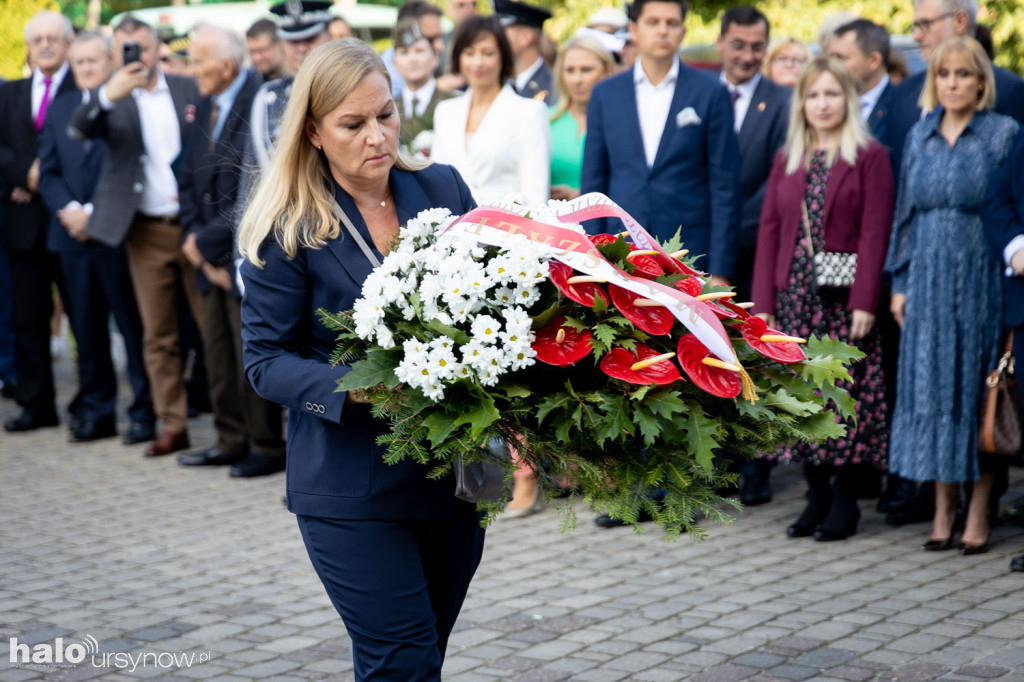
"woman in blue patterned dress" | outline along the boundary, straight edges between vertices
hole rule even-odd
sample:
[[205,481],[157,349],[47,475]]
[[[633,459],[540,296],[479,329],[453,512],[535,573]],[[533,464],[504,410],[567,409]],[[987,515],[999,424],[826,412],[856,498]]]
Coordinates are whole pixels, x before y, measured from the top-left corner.
[[977,453],[978,405],[983,378],[997,359],[1002,328],[1000,264],[986,242],[980,212],[988,185],[1001,166],[1018,128],[1013,120],[990,111],[996,99],[992,68],[982,48],[972,38],[957,38],[942,44],[931,54],[921,105],[930,114],[911,129],[905,146],[893,235],[886,266],[893,278],[891,310],[902,327],[896,401],[890,445],[891,471],[910,480],[936,481],[936,508],[930,540],[923,546],[927,550],[952,549],[960,485],[972,480],[974,488],[959,547],[962,554],[986,552],[989,529],[989,500],[994,474]]
[[[880,333],[874,323],[882,287],[882,268],[892,221],[894,184],[890,157],[885,147],[871,139],[861,119],[859,102],[849,71],[840,61],[820,56],[807,63],[799,76],[793,98],[787,143],[777,156],[770,175],[761,217],[753,278],[754,312],[779,329],[802,336],[828,336],[856,344],[868,357],[852,366],[847,387],[856,404],[857,419],[848,421],[846,436],[818,444],[797,443],[765,456],[770,460],[802,462],[808,485],[807,506],[786,532],[791,537],[813,536],[820,541],[840,540],[855,534],[860,516],[855,487],[859,467],[884,468],[887,457],[888,426]],[[858,254],[854,283],[848,288],[816,287],[813,254],[826,251]]]

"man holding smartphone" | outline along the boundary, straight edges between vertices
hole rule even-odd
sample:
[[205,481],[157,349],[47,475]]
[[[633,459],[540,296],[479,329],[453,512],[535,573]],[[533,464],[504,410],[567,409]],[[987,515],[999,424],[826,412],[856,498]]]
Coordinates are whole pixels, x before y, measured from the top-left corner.
[[151,385],[155,411],[162,424],[160,435],[147,447],[146,456],[166,455],[189,447],[186,391],[179,348],[178,298],[182,290],[197,322],[202,319],[200,298],[196,290],[193,267],[181,252],[183,232],[179,217],[177,170],[182,149],[181,142],[193,121],[200,96],[193,80],[164,75],[159,69],[159,41],[153,28],[129,16],[113,32],[124,63],[104,85],[90,92],[89,100],[75,111],[68,132],[77,137],[106,139],[108,149],[94,195],[95,210],[86,228],[88,237],[112,246],[124,243],[144,327],[144,358]]

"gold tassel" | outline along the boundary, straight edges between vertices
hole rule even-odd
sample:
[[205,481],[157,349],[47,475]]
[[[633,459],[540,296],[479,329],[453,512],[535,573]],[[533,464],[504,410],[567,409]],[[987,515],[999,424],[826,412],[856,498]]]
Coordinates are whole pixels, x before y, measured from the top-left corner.
[[741,379],[742,389],[741,394],[742,398],[753,404],[757,401],[757,393],[755,385],[753,381],[745,370],[741,368],[739,373]]

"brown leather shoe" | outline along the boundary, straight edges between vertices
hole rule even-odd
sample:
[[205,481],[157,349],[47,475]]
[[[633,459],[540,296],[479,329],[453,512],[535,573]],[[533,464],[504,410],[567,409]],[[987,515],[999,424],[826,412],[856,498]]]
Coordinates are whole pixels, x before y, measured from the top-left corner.
[[148,446],[144,453],[145,457],[154,457],[168,455],[177,451],[186,449],[190,447],[190,441],[187,431],[175,433],[174,432],[164,431]]

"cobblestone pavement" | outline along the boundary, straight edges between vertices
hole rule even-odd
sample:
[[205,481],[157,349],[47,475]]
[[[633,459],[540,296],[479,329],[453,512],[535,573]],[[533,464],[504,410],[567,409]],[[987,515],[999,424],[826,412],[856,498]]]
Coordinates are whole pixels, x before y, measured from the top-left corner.
[[[1007,572],[1009,558],[1024,551],[1024,530],[1008,523],[994,529],[992,551],[976,557],[920,551],[929,524],[890,529],[866,500],[860,534],[835,544],[785,538],[784,529],[800,511],[802,488],[796,468],[778,468],[776,502],[748,510],[731,527],[712,527],[709,541],[666,543],[653,527],[643,534],[595,528],[582,508],[577,531],[562,534],[558,513],[551,509],[528,519],[498,521],[489,531],[484,558],[452,638],[444,671],[446,680],[636,680],[657,681],[900,680],[1024,680],[1024,574]],[[347,635],[308,562],[293,518],[281,505],[284,477],[231,481],[224,469],[185,469],[170,458],[143,460],[142,446],[126,447],[116,440],[71,446],[62,427],[18,436],[0,434],[0,680],[252,680],[350,679],[352,666]],[[19,665],[9,661],[9,639],[34,647],[61,643],[72,659],[90,640],[98,642],[100,652],[77,665]],[[191,422],[194,445],[213,442],[208,416]],[[1014,468],[1007,501],[1024,497],[1024,471]],[[0,420],[14,415],[14,406],[0,403]],[[60,391],[65,402],[70,391],[64,366]]]

